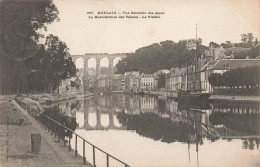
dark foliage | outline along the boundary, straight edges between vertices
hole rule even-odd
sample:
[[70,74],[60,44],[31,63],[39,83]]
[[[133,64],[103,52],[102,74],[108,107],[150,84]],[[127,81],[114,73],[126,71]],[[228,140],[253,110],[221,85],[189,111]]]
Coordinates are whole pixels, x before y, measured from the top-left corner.
[[31,1],[14,1],[4,0],[0,2],[0,59],[1,57],[0,66],[0,92],[1,94],[5,93],[6,94],[22,92],[51,92],[57,87],[61,79],[65,79],[76,74],[76,67],[69,56],[68,49],[65,43],[59,40],[57,36],[49,35],[46,39],[45,45],[39,45],[38,42],[41,37],[43,37],[39,30],[42,29],[47,29],[46,25],[51,23],[56,20],[59,20],[58,15],[58,10],[51,0]]
[[225,125],[226,127],[238,132],[240,132],[240,134],[247,135],[258,135],[260,134],[259,121],[260,121],[258,115],[254,114],[242,114],[244,115],[239,114],[235,114],[230,112],[226,113],[220,112],[215,112],[211,114],[209,118],[211,123],[214,125]]
[[[179,41],[178,43],[173,42],[173,41],[168,40],[159,43],[155,43],[151,45],[141,48],[138,49],[133,53],[128,54],[127,57],[117,63],[116,67],[117,69],[117,73],[123,73],[129,71],[138,71],[145,73],[153,73],[160,69],[169,69],[172,67],[177,67],[186,66],[187,62],[187,55],[188,57],[188,64],[190,64],[194,61],[195,57],[195,50],[188,51],[187,49],[186,40]],[[201,45],[202,40],[200,38],[198,41],[198,53],[196,54],[200,55],[204,54],[204,50],[208,47]]]
[[121,124],[126,125],[128,130],[136,130],[137,133],[143,136],[151,138],[155,140],[160,140],[164,142],[170,143],[178,141],[188,143],[186,142],[191,142],[189,138],[190,135],[194,135],[196,130],[193,126],[183,122],[172,122],[170,119],[162,118],[153,113],[147,113],[140,115],[127,115],[123,113],[119,113],[117,116]]
[[209,83],[214,86],[226,86],[230,87],[241,86],[259,86],[260,82],[260,66],[252,66],[254,67],[250,67],[233,69],[222,74],[212,74],[209,78]]
[[162,73],[159,75],[158,82],[158,88],[165,88],[165,80],[166,74]]
[[[68,117],[70,116],[62,115],[60,112],[58,106],[55,106],[51,108],[45,108],[44,114],[46,115],[52,119],[56,121],[62,125],[68,128],[74,132],[78,125],[76,121],[76,118]],[[66,137],[72,137],[72,132],[71,132],[64,128],[60,126],[59,125],[59,130],[60,130],[59,134],[62,139],[64,139]],[[55,131],[55,126],[54,122],[50,121],[49,121],[45,123],[48,127],[54,131]],[[71,110],[72,108],[74,106],[71,106]],[[42,116],[40,117],[45,117],[43,116]],[[57,125],[56,127],[58,127]]]

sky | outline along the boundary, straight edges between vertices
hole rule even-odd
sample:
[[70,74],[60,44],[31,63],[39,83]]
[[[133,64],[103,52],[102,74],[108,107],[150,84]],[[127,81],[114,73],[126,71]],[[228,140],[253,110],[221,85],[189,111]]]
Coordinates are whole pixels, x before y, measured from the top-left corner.
[[[70,49],[71,55],[75,55],[89,53],[125,53],[134,52],[136,49],[156,43],[167,40],[177,41],[196,37],[196,23],[197,25],[197,36],[203,39],[203,44],[208,46],[209,42],[221,43],[227,41],[236,42],[240,42],[242,33],[254,33],[252,34],[260,40],[260,0],[198,0],[76,0],[56,0],[54,2],[58,9],[60,21],[52,23],[48,26],[48,31],[44,34],[53,34],[59,36],[60,40],[64,41]],[[96,13],[99,11],[116,11],[117,13],[128,12],[163,12],[166,14],[160,15],[160,19],[89,19],[88,11]]]

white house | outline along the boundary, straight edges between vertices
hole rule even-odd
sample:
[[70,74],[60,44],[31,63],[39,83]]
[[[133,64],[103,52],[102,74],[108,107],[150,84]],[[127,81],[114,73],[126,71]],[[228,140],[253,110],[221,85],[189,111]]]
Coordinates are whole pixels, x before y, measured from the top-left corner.
[[145,74],[143,73],[140,78],[140,89],[146,91],[154,91],[157,86],[157,81],[154,75],[155,74]]

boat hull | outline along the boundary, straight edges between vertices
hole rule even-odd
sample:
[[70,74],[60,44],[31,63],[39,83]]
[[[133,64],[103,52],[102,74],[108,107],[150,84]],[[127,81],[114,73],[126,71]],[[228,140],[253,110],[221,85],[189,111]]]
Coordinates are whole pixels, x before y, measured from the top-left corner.
[[193,102],[202,101],[207,101],[211,95],[212,94],[206,93],[191,93],[183,94],[179,93],[178,96],[178,101],[191,101],[189,102],[195,101]]

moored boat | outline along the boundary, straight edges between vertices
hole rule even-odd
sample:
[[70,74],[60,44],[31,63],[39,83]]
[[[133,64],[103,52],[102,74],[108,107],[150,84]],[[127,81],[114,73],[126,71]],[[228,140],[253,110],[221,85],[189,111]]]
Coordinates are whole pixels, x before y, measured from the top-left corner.
[[192,92],[188,91],[179,90],[178,93],[178,101],[207,101],[211,95],[210,93],[195,92],[191,93]]
[[178,96],[178,93],[176,92],[172,92],[168,94],[167,97],[167,98],[171,99],[176,100]]

